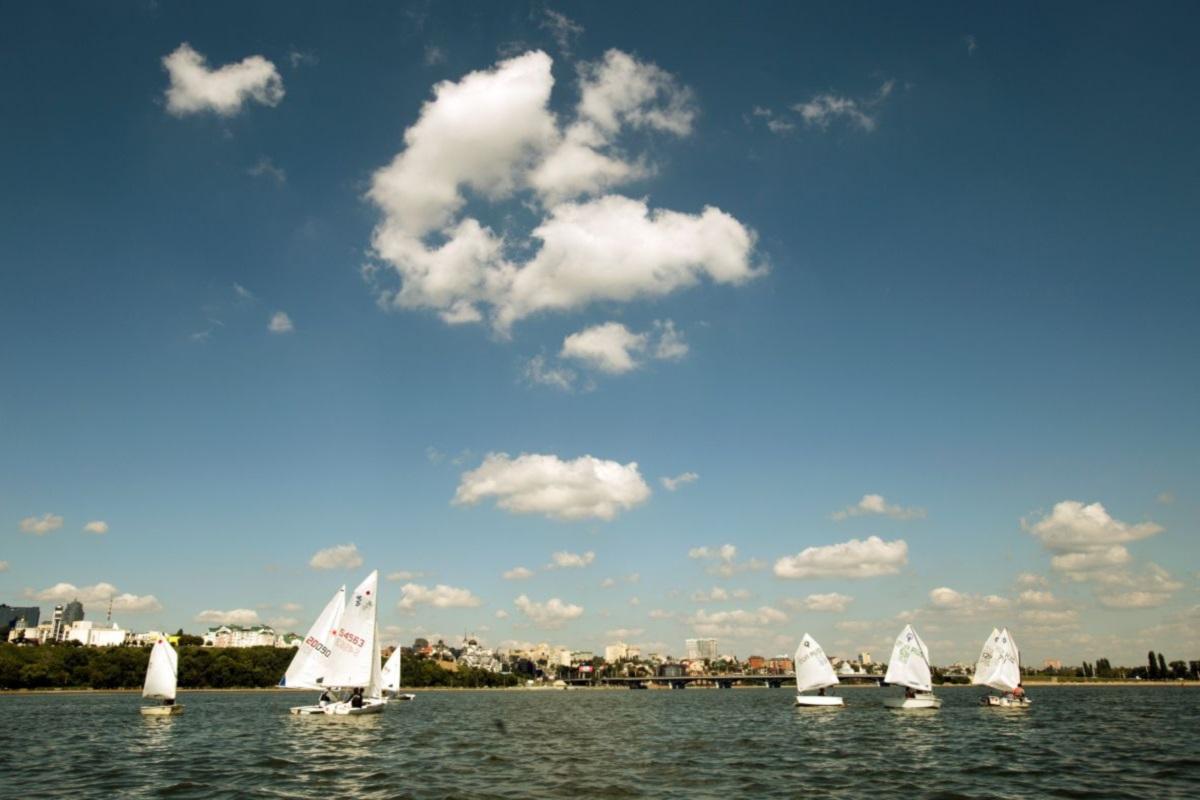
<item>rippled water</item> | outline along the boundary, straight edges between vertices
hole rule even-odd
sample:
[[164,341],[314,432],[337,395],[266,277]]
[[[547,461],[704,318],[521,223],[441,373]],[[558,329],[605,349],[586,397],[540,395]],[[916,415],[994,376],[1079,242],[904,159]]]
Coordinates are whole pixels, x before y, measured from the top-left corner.
[[293,797],[431,798],[446,797],[769,797],[886,795],[890,797],[1200,797],[1200,690],[1175,688],[1034,688],[1034,708],[1022,712],[977,707],[979,689],[939,689],[946,705],[938,712],[900,713],[879,706],[884,689],[847,689],[844,710],[797,710],[788,689],[531,692],[420,692],[415,702],[393,704],[384,715],[358,718],[294,717],[286,712],[300,697],[290,693],[182,693],[185,714],[172,718],[143,718],[136,712],[141,699],[131,694],[0,697],[0,795],[7,797],[165,797],[192,798]]

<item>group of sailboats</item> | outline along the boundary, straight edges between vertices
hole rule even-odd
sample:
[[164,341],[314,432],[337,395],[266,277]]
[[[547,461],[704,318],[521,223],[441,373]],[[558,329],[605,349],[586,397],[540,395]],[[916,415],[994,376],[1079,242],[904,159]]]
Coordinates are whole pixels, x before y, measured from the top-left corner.
[[[895,641],[884,680],[885,684],[904,687],[904,694],[884,697],[884,707],[906,710],[941,708],[942,700],[934,695],[928,648],[910,624],[906,625]],[[1000,696],[988,695],[981,700],[985,706],[1006,707],[1026,707],[1031,704],[1021,685],[1019,651],[1007,628],[993,631],[985,642],[972,680],[972,684],[988,686],[1004,693]],[[794,663],[797,689],[796,706],[828,707],[845,705],[841,697],[827,694],[827,690],[839,683],[838,677],[822,647],[806,632],[795,654]],[[818,694],[805,694],[815,690]]]

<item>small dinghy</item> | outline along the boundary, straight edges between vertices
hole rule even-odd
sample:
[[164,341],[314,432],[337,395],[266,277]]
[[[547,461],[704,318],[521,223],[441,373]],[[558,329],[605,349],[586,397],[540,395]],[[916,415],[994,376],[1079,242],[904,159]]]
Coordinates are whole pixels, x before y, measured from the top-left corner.
[[[329,601],[308,632],[306,638],[302,641],[279,686],[286,688],[324,689],[323,681],[333,654],[333,644],[345,607],[345,586],[341,586]],[[312,705],[293,707],[289,712],[301,715],[325,713],[324,702]]]
[[[319,688],[326,690],[317,705],[291,708],[291,713],[302,715],[354,716],[381,713],[388,702],[382,692],[381,658],[377,624],[378,597],[377,593],[378,573],[376,569],[352,593],[339,613],[337,602],[345,592],[340,591],[325,609],[310,635],[317,631],[316,645],[298,651],[288,671],[290,675],[296,667],[295,683],[286,675],[280,685]],[[336,622],[325,629],[328,633],[320,633],[317,628],[327,613],[337,617]]]
[[166,639],[160,638],[151,649],[142,697],[162,701],[161,705],[144,706],[140,707],[140,714],[147,716],[165,716],[181,714],[184,706],[175,704],[177,686],[178,654]]
[[400,692],[402,671],[401,656],[401,648],[397,646],[383,666],[382,671],[382,690],[385,697],[399,701],[411,701],[415,699],[415,694]]
[[972,684],[987,686],[1003,693],[1002,695],[985,695],[981,700],[982,705],[991,707],[1014,708],[1028,708],[1032,703],[1025,694],[1021,683],[1019,651],[1012,636],[1006,628],[998,631],[994,629],[984,644],[972,678]]
[[[826,688],[838,685],[839,681],[822,647],[806,632],[795,653],[794,662],[797,689],[796,706],[805,707],[844,707],[843,697],[824,694]],[[810,695],[803,692],[817,690],[820,694]]]
[[883,703],[885,707],[904,710],[939,709],[943,701],[932,694],[932,680],[928,650],[911,625],[906,625],[895,642],[884,681],[888,684],[893,684],[905,687],[905,695],[885,697]]

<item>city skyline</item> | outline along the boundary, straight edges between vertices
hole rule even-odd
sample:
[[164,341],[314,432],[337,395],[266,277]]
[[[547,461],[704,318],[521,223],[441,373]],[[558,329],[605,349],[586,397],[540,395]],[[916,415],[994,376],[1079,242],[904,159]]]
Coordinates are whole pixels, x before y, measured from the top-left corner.
[[[616,642],[677,654],[686,640],[714,638],[737,655],[790,653],[806,631],[837,653],[886,655],[898,630],[911,621],[940,663],[973,660],[991,627],[1009,627],[1032,666],[1048,658],[1140,664],[1148,648],[1191,659],[1200,649],[1200,552],[1196,544],[1200,382],[1197,244],[1200,113],[1189,96],[1197,68],[1178,9],[1088,8],[942,6],[874,13],[767,3],[730,12],[727,25],[680,14],[679,6],[410,4],[336,11],[278,6],[12,8],[0,34],[5,63],[30,77],[11,88],[0,156],[5,181],[0,257],[0,604],[49,607],[74,601],[141,631],[259,623],[302,634],[335,589],[380,569],[380,625],[387,643],[474,634],[489,643],[558,641],[598,651]],[[50,60],[41,44],[65,39],[73,48]]]

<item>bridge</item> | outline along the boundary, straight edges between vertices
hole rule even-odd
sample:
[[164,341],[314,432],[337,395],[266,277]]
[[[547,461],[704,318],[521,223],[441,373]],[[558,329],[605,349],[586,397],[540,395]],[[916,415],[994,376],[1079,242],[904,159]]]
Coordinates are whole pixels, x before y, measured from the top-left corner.
[[[690,685],[709,686],[730,690],[735,685],[758,685],[770,688],[780,688],[795,682],[795,674],[768,674],[716,673],[672,676],[658,675],[654,676],[579,678],[566,679],[565,684],[577,686],[625,686],[630,689],[646,689],[652,684],[669,687],[673,689],[683,689]],[[880,683],[883,676],[864,673],[838,674],[839,682],[867,682]]]

